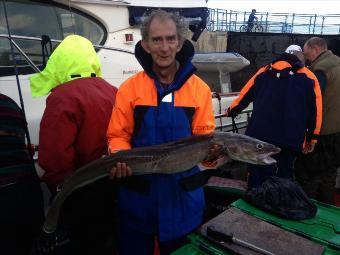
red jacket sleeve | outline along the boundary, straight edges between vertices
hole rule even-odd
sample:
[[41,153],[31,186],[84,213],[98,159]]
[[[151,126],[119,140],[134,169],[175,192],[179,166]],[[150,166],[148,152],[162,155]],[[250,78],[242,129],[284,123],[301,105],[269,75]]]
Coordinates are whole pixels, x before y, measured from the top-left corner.
[[39,139],[39,155],[38,164],[46,171],[42,177],[42,180],[46,182],[52,192],[56,190],[57,185],[59,184],[75,170],[74,160],[75,156],[74,139],[76,139],[77,127],[75,119],[75,115],[73,110],[75,107],[70,100],[56,96],[52,93],[48,98],[46,104],[46,108],[41,121]]

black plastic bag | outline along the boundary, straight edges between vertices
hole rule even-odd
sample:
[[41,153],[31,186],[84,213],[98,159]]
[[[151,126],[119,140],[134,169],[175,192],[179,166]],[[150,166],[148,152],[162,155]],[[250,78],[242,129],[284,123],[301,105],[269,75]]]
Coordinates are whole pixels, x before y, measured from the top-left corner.
[[245,196],[245,200],[251,204],[263,210],[284,218],[294,220],[299,220],[308,219],[314,217],[317,211],[316,205],[311,201],[303,190],[299,185],[288,179],[281,178],[277,177],[269,177],[260,187],[251,189],[247,192]]

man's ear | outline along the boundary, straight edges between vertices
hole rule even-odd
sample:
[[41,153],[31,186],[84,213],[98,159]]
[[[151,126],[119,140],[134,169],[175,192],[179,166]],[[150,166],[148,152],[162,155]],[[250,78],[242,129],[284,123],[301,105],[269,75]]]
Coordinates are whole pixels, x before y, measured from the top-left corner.
[[143,48],[146,52],[150,54],[150,52],[149,48],[148,43],[143,40],[141,40],[141,44]]

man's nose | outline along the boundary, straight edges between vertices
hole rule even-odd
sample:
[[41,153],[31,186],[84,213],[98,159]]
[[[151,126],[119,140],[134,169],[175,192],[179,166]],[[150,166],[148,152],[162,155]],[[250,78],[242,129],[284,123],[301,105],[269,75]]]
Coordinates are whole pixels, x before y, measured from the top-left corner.
[[160,46],[160,49],[163,51],[167,51],[169,48],[169,42],[168,44],[167,40],[163,40]]

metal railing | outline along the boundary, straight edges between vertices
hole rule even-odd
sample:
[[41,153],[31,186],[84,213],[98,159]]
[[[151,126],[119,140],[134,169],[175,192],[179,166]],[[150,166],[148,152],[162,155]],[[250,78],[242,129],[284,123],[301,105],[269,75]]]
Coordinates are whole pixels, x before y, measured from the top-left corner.
[[[18,53],[20,55],[24,58],[27,63],[27,65],[20,64],[16,64],[19,68],[22,67],[30,67],[36,72],[40,72],[39,65],[41,61],[39,59],[39,63],[36,63],[30,58],[34,55],[31,53],[29,54],[25,52],[25,50],[20,47],[16,41],[19,40],[29,41],[40,42],[42,41],[42,38],[37,37],[21,36],[17,35],[1,34],[0,32],[0,42],[2,38],[3,39],[7,39],[13,46]],[[115,51],[122,52],[133,55],[135,53],[132,51],[120,48],[113,47],[101,45],[93,45],[93,47],[97,50],[102,49]],[[6,66],[1,63],[0,64],[0,68],[12,68],[15,64]],[[63,40],[54,39],[50,39],[52,43],[53,42],[55,43],[59,43]],[[38,53],[33,56],[40,56],[41,52],[40,50]],[[9,54],[11,53],[9,51],[3,53],[4,55]],[[2,76],[1,69],[0,71],[0,77]],[[42,56],[41,59],[42,61]]]
[[[216,118],[214,119],[219,119],[219,123],[216,128],[216,130],[230,132],[239,132],[239,130],[241,130],[246,129],[252,113],[252,110],[244,110],[236,117],[227,117],[226,114],[218,114],[214,116]],[[228,121],[225,125],[223,119],[225,119],[226,118],[230,118],[232,121],[232,123],[228,123]],[[246,115],[246,119],[245,119],[241,117],[245,115]]]
[[[263,32],[284,33],[320,34],[340,34],[340,14],[319,15],[313,14],[278,13],[261,12],[257,12],[256,16],[258,19],[259,25],[263,27]],[[240,27],[247,24],[248,18],[251,12],[245,12],[222,9],[209,9],[210,13],[210,17],[207,26],[207,31],[240,31]]]

